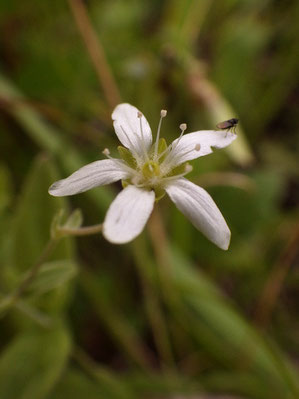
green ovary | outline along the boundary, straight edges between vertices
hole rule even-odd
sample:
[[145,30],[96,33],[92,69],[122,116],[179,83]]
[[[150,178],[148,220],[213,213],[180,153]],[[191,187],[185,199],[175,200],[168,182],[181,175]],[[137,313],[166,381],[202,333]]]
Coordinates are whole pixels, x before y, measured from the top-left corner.
[[142,173],[145,179],[152,179],[152,178],[160,176],[160,168],[158,163],[153,161],[149,161],[145,163],[142,168]]

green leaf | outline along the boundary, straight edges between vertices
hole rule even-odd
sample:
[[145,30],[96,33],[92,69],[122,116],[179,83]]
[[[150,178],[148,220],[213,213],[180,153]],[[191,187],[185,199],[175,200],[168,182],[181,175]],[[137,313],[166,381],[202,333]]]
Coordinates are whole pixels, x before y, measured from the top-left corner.
[[104,367],[98,366],[90,371],[93,375],[94,379],[90,379],[81,372],[77,370],[73,369],[68,370],[57,386],[49,399],[81,399],[85,398],[92,399],[97,399],[101,398],[110,399],[132,399],[135,397],[132,391],[128,389],[127,382],[120,379],[119,375],[110,371]]
[[[27,178],[24,183],[24,187],[19,196],[19,200],[12,225],[10,247],[5,275],[6,277],[6,292],[16,288],[16,283],[20,281],[21,276],[34,266],[43,252],[50,238],[50,229],[53,215],[57,213],[61,208],[67,208],[67,200],[64,198],[57,198],[51,197],[48,193],[48,188],[52,182],[59,178],[51,161],[44,156],[40,156],[35,161]],[[36,303],[30,304],[44,312],[59,312],[66,307],[69,292],[67,284],[56,286],[56,287],[41,298],[36,299]],[[69,238],[65,238],[57,244],[55,248],[46,260],[48,262],[70,259],[74,256],[73,240]],[[76,211],[75,219],[80,219],[79,215]]]
[[[83,399],[81,398],[96,399],[101,398],[103,394],[103,389],[95,381],[88,378],[81,372],[77,370],[73,370],[67,372],[60,381],[58,385],[55,389],[53,393],[51,393],[51,399]],[[110,396],[105,396],[108,398]]]
[[64,225],[65,228],[71,229],[75,229],[80,228],[83,222],[83,218],[82,211],[79,209],[77,209],[73,211],[67,219],[67,220]]
[[66,330],[60,326],[54,329],[45,331],[43,330],[23,334],[16,338],[5,350],[0,358],[0,398],[11,399],[40,399],[45,398],[59,378],[69,356],[71,346],[69,336]]
[[281,352],[263,338],[237,311],[220,293],[207,278],[201,273],[193,271],[187,259],[176,248],[172,247],[171,258],[173,269],[173,282],[176,288],[181,294],[181,299],[185,304],[184,309],[193,309],[187,317],[188,311],[177,315],[178,319],[184,320],[184,326],[192,326],[191,333],[196,340],[216,359],[221,362],[225,361],[238,368],[241,362],[246,362],[248,370],[260,379],[260,384],[264,384],[277,392],[285,398],[288,394],[290,398],[297,397],[299,390],[296,372],[286,360]]
[[35,279],[30,286],[30,291],[35,295],[39,295],[47,292],[64,285],[77,274],[77,268],[76,263],[70,260],[66,259],[64,260],[54,261],[45,263],[42,265]]
[[54,217],[52,221],[50,230],[52,239],[58,239],[70,235],[60,229],[75,229],[80,228],[83,222],[83,217],[82,213],[80,209],[76,209],[76,210],[72,212],[65,222],[63,221],[64,217],[64,210],[60,209],[56,215],[54,215]]

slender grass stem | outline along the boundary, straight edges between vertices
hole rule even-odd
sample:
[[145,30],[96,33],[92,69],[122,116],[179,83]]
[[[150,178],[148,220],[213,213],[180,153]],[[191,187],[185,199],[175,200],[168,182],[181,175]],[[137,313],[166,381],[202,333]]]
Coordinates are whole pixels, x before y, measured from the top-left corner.
[[258,302],[256,309],[256,321],[260,326],[265,328],[270,321],[271,315],[282,289],[286,277],[292,264],[298,255],[299,232],[299,228],[296,227],[288,242],[286,246],[283,250],[267,281],[266,282],[263,290]]
[[[17,288],[10,294],[4,297],[0,303],[0,315],[3,316],[10,307],[15,306],[24,293],[33,281],[40,269],[40,268],[52,252],[57,244],[58,240],[50,239],[46,245],[42,253],[36,262],[33,266],[28,272]],[[21,307],[22,309],[22,304]],[[23,309],[24,311],[24,306]]]
[[73,14],[73,16],[81,36],[84,42],[92,62],[108,103],[110,108],[114,108],[120,101],[121,97],[116,83],[106,58],[104,49],[96,32],[92,25],[85,5],[82,0],[68,0],[69,5]]
[[[104,368],[93,360],[84,350],[77,346],[76,345],[72,354],[73,358],[82,368],[86,373],[99,382],[111,393],[115,394],[119,398],[124,399],[128,399],[131,397],[126,386],[120,382],[118,377],[112,375],[108,370]],[[117,377],[118,379],[117,384],[116,381]]]
[[170,369],[174,370],[176,367],[169,336],[167,328],[167,323],[159,301],[157,293],[148,272],[147,267],[152,267],[152,264],[145,259],[146,255],[146,252],[140,243],[143,238],[139,238],[137,244],[133,245],[137,269],[142,285],[146,310],[156,346],[159,355],[162,362],[162,366],[166,371]]
[[36,262],[26,275],[25,277],[21,283],[11,295],[10,300],[10,304],[15,304],[18,299],[20,298],[30,285],[38,273],[40,269],[40,268],[45,261],[50,255],[53,251],[56,246],[58,241],[56,240],[50,239],[52,240],[49,240],[44,249],[42,253]]

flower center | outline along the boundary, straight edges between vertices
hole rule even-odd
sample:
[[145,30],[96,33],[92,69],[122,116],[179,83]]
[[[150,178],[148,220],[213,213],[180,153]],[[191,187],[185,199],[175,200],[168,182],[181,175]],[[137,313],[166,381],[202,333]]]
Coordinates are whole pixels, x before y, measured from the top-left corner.
[[142,167],[142,173],[145,179],[149,179],[160,176],[160,167],[158,163],[152,160],[148,160],[150,161],[145,162]]
[[[129,184],[133,184],[137,187],[154,190],[156,195],[156,201],[164,196],[165,192],[165,184],[184,176],[192,170],[191,166],[185,162],[178,165],[174,158],[174,153],[187,127],[184,123],[180,125],[181,134],[175,142],[168,146],[164,138],[160,138],[160,133],[162,120],[166,115],[168,111],[162,110],[158,128],[156,140],[148,150],[144,141],[144,136],[142,128],[142,114],[140,113],[137,115],[140,120],[140,129],[141,135],[140,140],[143,154],[139,154],[132,152],[127,148],[120,146],[118,148],[120,158],[125,162],[125,166],[128,170],[130,177],[122,182],[124,187]],[[109,157],[109,153],[105,150],[104,154]]]

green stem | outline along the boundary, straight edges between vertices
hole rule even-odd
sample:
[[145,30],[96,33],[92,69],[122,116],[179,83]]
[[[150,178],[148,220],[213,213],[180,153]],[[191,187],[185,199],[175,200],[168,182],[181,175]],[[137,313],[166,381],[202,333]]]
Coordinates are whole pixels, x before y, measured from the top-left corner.
[[168,370],[176,370],[175,362],[169,337],[167,328],[167,324],[158,299],[157,294],[153,285],[152,279],[149,275],[149,268],[152,268],[152,262],[147,257],[147,252],[141,242],[142,238],[139,238],[136,244],[133,244],[135,258],[136,260],[136,265],[142,282],[144,295],[145,305],[152,331],[156,346],[165,369]]
[[93,306],[96,313],[108,331],[115,340],[142,370],[150,370],[151,366],[152,354],[142,341],[134,327],[126,319],[113,304],[113,301],[107,299],[102,293],[102,285],[94,277],[87,269],[82,270],[79,283]]
[[117,104],[121,102],[121,97],[117,85],[106,57],[104,48],[100,41],[99,36],[93,27],[84,2],[81,0],[68,0],[69,5],[72,12],[74,19],[85,45],[94,67],[101,86],[102,86],[105,97],[111,109],[113,109]]
[[122,399],[126,399],[131,398],[132,393],[128,391],[127,387],[115,376],[115,377],[106,369],[97,363],[83,350],[76,345],[72,354],[74,359],[82,368],[86,373],[99,382],[104,389],[106,388],[110,395],[112,392],[117,398]]
[[59,229],[59,233],[63,233],[63,235],[67,235],[82,236],[96,234],[102,232],[103,225],[101,224],[96,224],[98,225],[86,226],[87,227],[74,228],[60,227]]
[[24,279],[11,296],[11,304],[13,305],[20,298],[30,285],[38,273],[42,265],[52,252],[54,249],[58,241],[56,240],[50,239],[52,240],[49,240],[45,248],[37,261],[27,274]]

